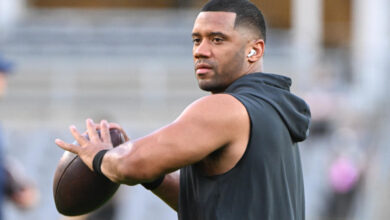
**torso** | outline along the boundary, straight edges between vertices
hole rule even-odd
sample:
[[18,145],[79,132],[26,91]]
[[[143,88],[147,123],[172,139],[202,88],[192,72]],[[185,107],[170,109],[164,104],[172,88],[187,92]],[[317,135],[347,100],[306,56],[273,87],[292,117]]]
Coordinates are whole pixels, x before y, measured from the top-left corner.
[[[303,103],[299,106],[299,100],[290,95],[287,87],[288,83],[287,79],[271,85],[277,78],[270,76],[261,74],[255,74],[241,79],[231,86],[228,92],[240,101],[245,107],[248,115],[239,119],[247,118],[248,122],[232,118],[227,120],[235,124],[229,127],[228,133],[233,136],[229,140],[232,144],[223,147],[207,156],[197,164],[184,167],[180,170],[179,219],[201,219],[205,220],[228,219],[265,219],[269,220],[278,219],[305,219],[303,178],[298,146],[292,137],[289,128],[282,117],[279,110],[290,112],[290,104],[297,104],[293,106],[302,108],[300,116],[305,115],[308,110]],[[297,124],[308,126],[307,121],[302,120]],[[217,175],[209,177],[202,174]]]

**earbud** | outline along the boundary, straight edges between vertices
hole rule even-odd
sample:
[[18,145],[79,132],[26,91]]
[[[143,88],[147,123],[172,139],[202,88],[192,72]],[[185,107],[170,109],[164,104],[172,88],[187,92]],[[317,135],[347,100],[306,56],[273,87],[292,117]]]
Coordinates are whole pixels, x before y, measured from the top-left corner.
[[249,58],[254,55],[256,55],[256,51],[253,49],[251,49],[250,53],[246,56]]

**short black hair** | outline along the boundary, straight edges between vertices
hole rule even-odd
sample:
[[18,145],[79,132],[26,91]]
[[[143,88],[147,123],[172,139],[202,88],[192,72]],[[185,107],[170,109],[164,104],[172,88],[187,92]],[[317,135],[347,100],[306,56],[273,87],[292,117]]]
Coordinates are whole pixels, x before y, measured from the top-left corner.
[[265,19],[261,11],[252,3],[248,0],[211,0],[202,7],[201,11],[205,12],[208,11],[215,11],[232,12],[236,14],[235,27],[242,25],[247,26],[251,28],[255,28],[259,35],[259,37],[266,41],[266,24]]

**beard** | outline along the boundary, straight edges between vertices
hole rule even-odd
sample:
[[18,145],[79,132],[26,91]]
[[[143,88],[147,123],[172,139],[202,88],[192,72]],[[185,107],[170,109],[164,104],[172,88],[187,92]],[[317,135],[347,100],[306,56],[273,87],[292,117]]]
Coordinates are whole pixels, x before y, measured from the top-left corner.
[[245,48],[242,48],[236,52],[233,57],[225,62],[226,64],[221,65],[222,68],[219,71],[218,64],[212,61],[208,60],[198,60],[196,64],[201,63],[206,63],[213,67],[212,68],[213,73],[212,76],[206,79],[198,79],[198,84],[199,88],[205,91],[210,92],[214,94],[216,93],[220,93],[224,92],[227,88],[232,83],[241,76],[245,59]]
[[216,72],[215,71],[215,75],[212,78],[208,79],[199,79],[198,82],[199,88],[205,91],[213,93],[220,93],[225,91],[226,89],[230,84],[230,79],[227,78],[227,76],[221,75]]

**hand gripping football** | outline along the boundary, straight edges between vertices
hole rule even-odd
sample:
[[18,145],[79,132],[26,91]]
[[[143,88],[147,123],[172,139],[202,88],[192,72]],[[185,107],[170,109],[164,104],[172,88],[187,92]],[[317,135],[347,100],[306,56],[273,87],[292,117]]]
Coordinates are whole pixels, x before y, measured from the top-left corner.
[[[120,185],[112,182],[104,176],[100,176],[88,168],[76,154],[66,151],[61,158],[55,172],[54,178],[53,189],[54,199],[57,210],[62,214],[68,216],[75,216],[88,213],[100,207],[112,197]],[[124,142],[124,137],[118,129],[110,129],[111,140],[114,147],[118,146]]]

